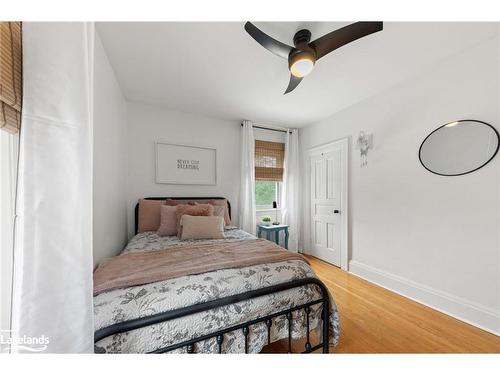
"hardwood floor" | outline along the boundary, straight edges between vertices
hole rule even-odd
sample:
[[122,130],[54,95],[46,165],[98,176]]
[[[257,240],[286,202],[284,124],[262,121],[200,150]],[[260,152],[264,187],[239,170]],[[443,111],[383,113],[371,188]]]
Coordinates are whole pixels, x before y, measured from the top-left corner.
[[[500,353],[500,337],[494,335],[470,325],[366,281],[318,259],[313,257],[308,257],[314,271],[330,290],[336,302],[340,314],[341,336],[339,346],[330,350],[334,353]],[[265,351],[281,352],[284,347],[283,343],[275,343]],[[303,350],[303,343],[297,343],[297,351]]]
[[500,353],[500,337],[494,335],[394,293],[341,270],[314,257],[308,257],[313,269],[330,290],[337,304],[341,321],[341,337],[339,345],[333,351],[339,353]]

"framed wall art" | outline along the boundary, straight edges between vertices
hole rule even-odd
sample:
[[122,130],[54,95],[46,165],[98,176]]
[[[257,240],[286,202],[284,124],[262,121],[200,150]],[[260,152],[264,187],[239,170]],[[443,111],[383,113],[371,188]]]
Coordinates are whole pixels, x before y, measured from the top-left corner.
[[155,146],[156,156],[156,183],[169,184],[202,185],[216,185],[216,149],[205,147],[172,144],[157,142]]

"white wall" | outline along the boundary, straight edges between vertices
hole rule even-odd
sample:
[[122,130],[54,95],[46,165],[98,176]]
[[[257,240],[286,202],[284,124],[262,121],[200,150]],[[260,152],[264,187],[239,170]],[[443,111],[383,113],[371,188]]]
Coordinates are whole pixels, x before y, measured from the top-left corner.
[[[485,167],[471,174],[455,177],[443,177],[429,173],[419,164],[418,151],[421,142],[432,130],[445,123],[459,119],[478,119],[492,124],[500,130],[499,103],[499,39],[493,39],[448,59],[405,82],[365,101],[344,110],[327,119],[300,130],[304,171],[307,164],[306,153],[309,148],[345,137],[351,137],[350,182],[351,228],[350,271],[441,310],[500,334],[500,154]],[[352,141],[361,130],[374,134],[374,149],[369,151],[367,168],[359,168],[359,154],[354,149]],[[304,247],[308,246],[309,234],[307,230],[303,233]]]
[[[237,224],[240,169],[240,122],[222,120],[168,110],[160,107],[128,102],[129,152],[128,197],[128,233],[130,238],[134,232],[134,208],[139,198],[150,196],[224,196],[231,202],[233,223]],[[155,183],[155,145],[157,141],[188,145],[212,147],[217,149],[217,184],[213,186],[187,185],[172,185]]]
[[98,35],[96,33],[95,49],[94,92],[94,141],[93,184],[94,209],[93,230],[94,266],[104,259],[118,254],[126,244],[127,236],[127,213],[126,209],[127,173],[127,143],[128,139],[127,128],[127,113],[126,102]]

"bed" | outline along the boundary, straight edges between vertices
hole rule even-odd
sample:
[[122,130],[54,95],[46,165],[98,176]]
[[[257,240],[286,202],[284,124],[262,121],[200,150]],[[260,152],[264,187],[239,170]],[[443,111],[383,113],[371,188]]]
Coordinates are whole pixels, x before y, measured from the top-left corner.
[[[225,227],[226,239],[181,241],[175,236],[162,237],[151,231],[136,234],[117,258],[123,263],[135,258],[150,259],[161,256],[169,268],[159,269],[161,275],[174,275],[159,277],[157,281],[100,291],[94,297],[95,353],[259,353],[266,345],[279,340],[287,340],[288,352],[292,352],[292,339],[304,339],[304,353],[320,351],[328,353],[330,344],[337,344],[339,337],[339,316],[334,302],[323,283],[318,279],[305,259],[299,255],[293,256],[287,251],[268,241],[260,239],[235,227]],[[264,253],[263,262],[257,260],[249,265],[236,267],[227,266],[214,268],[207,272],[197,271],[196,265],[204,262],[204,258],[193,254],[237,254],[238,261],[243,263],[247,249],[255,249],[258,254]],[[191,263],[193,268],[179,274],[177,273]],[[161,196],[145,199],[168,199]],[[170,198],[197,200],[203,198]],[[170,257],[181,260],[171,263]],[[137,210],[136,206],[136,232],[137,228]],[[267,258],[274,254],[277,258]]]

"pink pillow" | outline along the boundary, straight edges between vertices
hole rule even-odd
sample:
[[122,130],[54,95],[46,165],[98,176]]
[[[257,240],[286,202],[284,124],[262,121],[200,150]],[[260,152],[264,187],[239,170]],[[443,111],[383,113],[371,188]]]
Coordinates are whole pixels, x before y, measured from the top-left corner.
[[188,201],[184,199],[178,200],[176,200],[169,198],[167,199],[165,204],[171,206],[175,206],[181,204],[185,204],[194,205],[198,204],[194,201]]
[[225,210],[223,206],[214,206],[214,211],[213,216],[215,216],[225,218]]
[[180,203],[178,203],[178,202],[172,199],[166,199],[165,204],[166,205],[171,206],[175,206]]
[[229,215],[228,204],[226,199],[218,199],[216,200],[211,200],[207,202],[215,207],[222,207],[224,211],[224,217],[226,227],[231,225],[231,219]]
[[156,233],[161,236],[172,236],[177,234],[177,214],[176,216],[177,211],[175,206],[163,205],[161,208],[161,218],[160,225]]
[[160,219],[161,215],[160,210],[161,206],[165,204],[165,200],[155,200],[139,199],[138,222],[138,231],[139,233],[147,231],[155,231],[159,229],[160,223]]
[[186,203],[191,204],[210,204],[215,207],[222,207],[224,210],[224,217],[226,227],[231,225],[231,219],[229,215],[229,211],[228,206],[227,199],[205,199],[201,198],[203,199],[198,199],[195,201],[189,201]]
[[187,204],[180,204],[175,206],[176,210],[177,222],[177,236],[181,238],[182,234],[181,219],[183,215],[198,216],[213,216],[214,211],[214,207],[212,205],[208,204],[191,205]]

